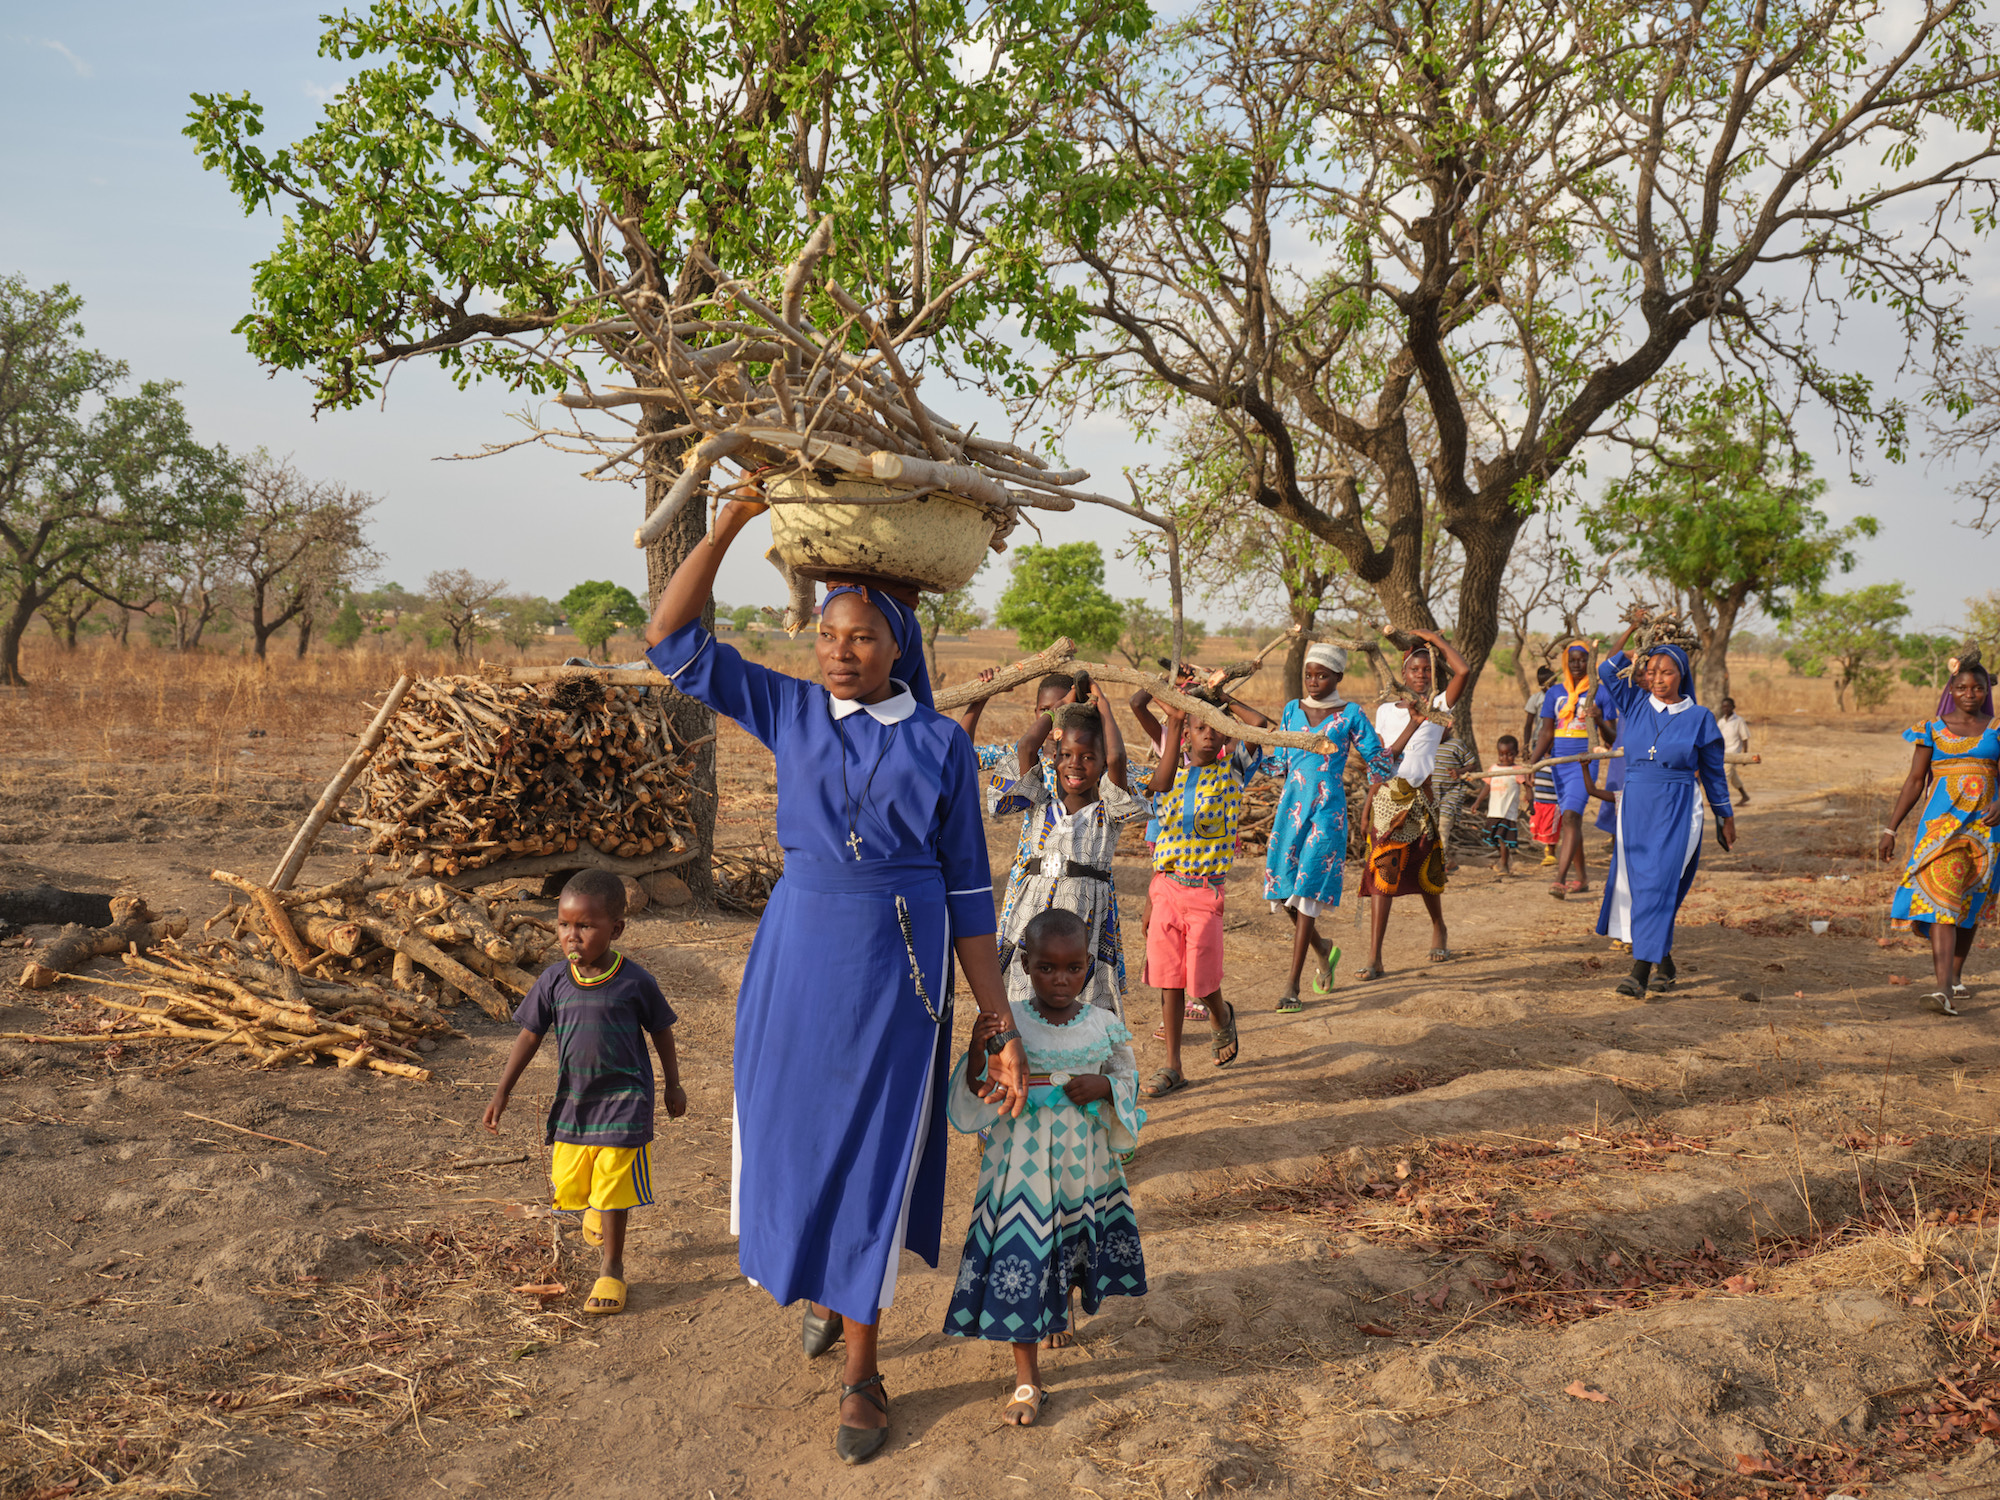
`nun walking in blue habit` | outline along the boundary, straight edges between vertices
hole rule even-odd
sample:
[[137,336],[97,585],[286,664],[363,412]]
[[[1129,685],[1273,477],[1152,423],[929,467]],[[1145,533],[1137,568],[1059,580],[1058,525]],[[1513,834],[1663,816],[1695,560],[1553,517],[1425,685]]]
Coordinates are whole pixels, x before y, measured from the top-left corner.
[[743,1273],[782,1304],[805,1300],[802,1343],[813,1357],[846,1340],[836,1453],[850,1464],[870,1458],[886,1444],[890,1408],[877,1361],[879,1317],[892,1303],[902,1249],[938,1264],[949,1133],[944,1125],[956,959],[980,1009],[998,1018],[987,1099],[1018,1116],[1027,1095],[1027,1064],[998,967],[994,905],[973,746],[934,706],[911,602],[873,582],[830,586],[815,639],[819,684],[748,662],[699,624],[725,550],[764,503],[732,501],[664,589],[646,633],[649,660],[680,691],[733,719],[774,753],[778,788],[776,827],[785,867],[758,927],[737,999],[731,1217]]
[[1604,889],[1597,932],[1629,944],[1634,960],[1630,974],[1618,982],[1617,993],[1634,998],[1672,989],[1678,974],[1671,953],[1676,915],[1695,877],[1704,830],[1703,794],[1719,820],[1718,841],[1726,852],[1736,841],[1720,731],[1712,714],[1695,701],[1690,661],[1681,647],[1667,643],[1651,647],[1628,678],[1625,645],[1644,618],[1629,626],[1615,653],[1598,668],[1604,703],[1612,707],[1620,724],[1624,785],[1618,792],[1614,858]]

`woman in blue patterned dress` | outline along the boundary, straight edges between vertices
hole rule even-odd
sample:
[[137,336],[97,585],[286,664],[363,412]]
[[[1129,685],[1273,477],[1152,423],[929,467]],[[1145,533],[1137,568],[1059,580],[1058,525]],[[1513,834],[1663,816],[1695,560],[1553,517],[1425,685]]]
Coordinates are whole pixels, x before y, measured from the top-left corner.
[[1292,963],[1287,987],[1276,1008],[1291,1014],[1303,1009],[1299,992],[1308,953],[1317,959],[1316,994],[1330,994],[1341,951],[1315,930],[1318,916],[1340,905],[1348,850],[1347,805],[1344,777],[1350,747],[1384,776],[1393,774],[1376,731],[1358,706],[1340,699],[1339,688],[1347,662],[1347,652],[1328,643],[1315,643],[1307,648],[1303,672],[1304,698],[1286,703],[1279,727],[1286,731],[1322,733],[1336,747],[1333,755],[1292,748],[1275,748],[1267,753],[1273,770],[1285,779],[1267,850],[1264,894],[1275,910],[1287,912],[1295,928]]
[[1879,855],[1885,862],[1893,852],[1897,829],[1922,796],[1926,780],[1932,785],[1892,908],[1893,926],[1929,937],[1932,944],[1936,989],[1922,1000],[1933,1012],[1958,1016],[1957,1002],[1968,997],[1962,970],[1975,938],[1977,922],[1994,880],[1995,825],[2000,822],[2000,798],[1995,797],[1996,763],[2000,763],[2000,731],[1995,725],[1991,688],[1994,679],[1984,670],[1975,649],[1956,662],[1935,716],[1904,731],[1914,748],[1909,774],[1879,843]]

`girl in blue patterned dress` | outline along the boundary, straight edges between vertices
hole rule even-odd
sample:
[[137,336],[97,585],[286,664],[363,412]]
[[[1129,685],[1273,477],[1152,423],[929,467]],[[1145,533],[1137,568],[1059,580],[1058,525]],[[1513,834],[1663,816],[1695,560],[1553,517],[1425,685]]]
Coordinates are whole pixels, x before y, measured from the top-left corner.
[[1989,675],[1973,650],[1956,662],[1935,716],[1906,730],[1904,737],[1915,746],[1910,771],[1878,846],[1884,862],[1893,854],[1897,828],[1922,796],[1926,779],[1932,785],[1891,911],[1894,927],[1930,937],[1937,989],[1922,998],[1925,1006],[1943,1015],[1959,1015],[1955,1003],[1969,996],[1962,973],[1994,875],[1995,824],[2000,822],[2000,800],[1995,797],[1996,763],[2000,763],[2000,730],[1995,724]]
[[1279,727],[1286,731],[1322,733],[1335,747],[1335,754],[1324,755],[1301,749],[1275,748],[1267,752],[1274,772],[1284,777],[1284,788],[1275,815],[1267,853],[1264,894],[1274,909],[1286,912],[1295,926],[1290,979],[1276,1009],[1287,1014],[1302,1010],[1299,991],[1307,955],[1312,952],[1318,962],[1315,993],[1330,994],[1341,951],[1316,932],[1316,918],[1340,904],[1348,849],[1347,808],[1344,774],[1350,747],[1384,777],[1393,774],[1376,731],[1358,706],[1339,698],[1348,653],[1327,643],[1315,643],[1307,648],[1303,671],[1304,698],[1286,703]]
[[1058,908],[1037,914],[1024,931],[1019,957],[1033,997],[1014,1011],[1030,1067],[1028,1104],[1017,1119],[972,1090],[984,1077],[988,1043],[1001,1021],[981,1016],[947,1093],[947,1117],[960,1132],[984,1131],[986,1140],[970,1225],[945,1325],[946,1333],[1012,1344],[1017,1376],[1002,1420],[1031,1426],[1048,1398],[1039,1367],[1039,1348],[1068,1344],[1074,1292],[1086,1313],[1095,1314],[1107,1295],[1141,1296],[1147,1292],[1140,1239],[1119,1154],[1134,1149],[1145,1114],[1138,1104],[1138,1079],[1129,1030],[1108,1010],[1083,1002],[1093,967],[1088,926],[1075,913]]

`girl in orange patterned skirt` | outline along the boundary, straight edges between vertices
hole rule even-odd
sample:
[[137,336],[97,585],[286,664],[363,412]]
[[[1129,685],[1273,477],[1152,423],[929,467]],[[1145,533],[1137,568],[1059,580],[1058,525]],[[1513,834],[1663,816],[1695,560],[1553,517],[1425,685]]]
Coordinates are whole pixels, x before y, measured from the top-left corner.
[[1903,736],[1915,746],[1911,768],[1878,847],[1884,861],[1892,855],[1898,826],[1916,805],[1928,779],[1932,785],[1891,910],[1895,928],[1930,936],[1937,989],[1922,998],[1929,1009],[1950,1017],[1960,1014],[1956,1004],[1969,996],[1962,972],[1994,874],[1994,827],[2000,820],[2000,800],[1995,797],[1996,763],[2000,763],[2000,732],[1995,728],[1991,688],[1993,681],[1973,649],[1955,663],[1936,716],[1909,728]]

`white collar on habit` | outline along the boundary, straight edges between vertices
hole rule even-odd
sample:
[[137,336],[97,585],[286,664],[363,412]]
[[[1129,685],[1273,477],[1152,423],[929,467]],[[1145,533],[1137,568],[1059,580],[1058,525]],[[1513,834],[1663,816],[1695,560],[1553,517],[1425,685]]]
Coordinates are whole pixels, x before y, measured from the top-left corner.
[[1685,695],[1670,704],[1649,693],[1651,707],[1657,711],[1663,711],[1671,715],[1676,715],[1694,707],[1694,700]]
[[890,697],[878,703],[863,703],[859,698],[843,700],[828,694],[831,712],[834,720],[841,720],[864,709],[877,722],[884,725],[893,725],[911,717],[916,706],[913,696],[905,684],[892,679],[891,684],[897,691]]

